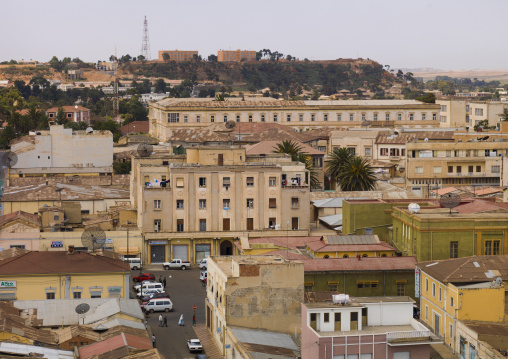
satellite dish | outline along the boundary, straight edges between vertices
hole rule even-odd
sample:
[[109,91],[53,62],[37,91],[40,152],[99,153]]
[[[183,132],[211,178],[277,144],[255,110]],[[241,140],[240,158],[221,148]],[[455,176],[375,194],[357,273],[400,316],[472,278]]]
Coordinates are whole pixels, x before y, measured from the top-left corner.
[[226,128],[229,129],[233,129],[236,125],[237,124],[233,121],[227,121],[225,125]]
[[453,193],[449,193],[441,196],[439,201],[440,205],[444,208],[449,208],[450,210],[450,215],[451,213],[451,209],[455,207],[460,204],[461,200],[460,196],[457,194]]
[[8,164],[10,168],[14,167],[17,163],[18,162],[18,158],[17,154],[13,152],[9,152],[8,157]]
[[89,133],[93,132],[93,128],[91,127],[87,127],[86,129],[86,133]]
[[370,126],[371,124],[371,122],[369,121],[363,121],[361,124],[361,126],[366,127]]
[[90,250],[94,251],[103,247],[106,241],[106,235],[104,231],[98,227],[91,227],[86,229],[83,233],[81,237],[82,245]]
[[78,105],[75,105],[75,109],[78,109]]
[[77,306],[76,306],[75,310],[77,314],[83,314],[87,313],[90,309],[90,308],[89,304],[85,303],[82,303]]
[[420,208],[420,206],[416,203],[412,203],[408,205],[408,211],[409,209],[410,213],[414,213],[415,214],[419,212]]
[[142,143],[138,145],[137,150],[137,154],[141,157],[148,157],[152,154],[153,150],[153,146],[150,144],[146,143]]

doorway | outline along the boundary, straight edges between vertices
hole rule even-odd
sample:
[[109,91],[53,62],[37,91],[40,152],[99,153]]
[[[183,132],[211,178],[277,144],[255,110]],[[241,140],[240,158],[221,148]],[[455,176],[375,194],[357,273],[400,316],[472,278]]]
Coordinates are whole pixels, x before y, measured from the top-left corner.
[[224,256],[232,255],[232,244],[230,241],[226,240],[227,241],[223,241],[220,246],[220,255],[226,255]]

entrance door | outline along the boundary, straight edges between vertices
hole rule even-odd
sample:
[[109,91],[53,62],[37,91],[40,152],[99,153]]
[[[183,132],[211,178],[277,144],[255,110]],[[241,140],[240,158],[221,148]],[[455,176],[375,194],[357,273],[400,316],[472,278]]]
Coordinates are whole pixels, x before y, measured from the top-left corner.
[[227,241],[223,241],[220,246],[220,255],[232,255],[232,246],[231,242],[226,240]]
[[173,259],[180,259],[183,261],[187,261],[188,259],[188,249],[187,245],[174,245],[173,248],[174,253],[173,254]]
[[166,246],[164,245],[150,245],[150,249],[151,257],[150,255],[151,261],[151,263],[161,263],[165,262],[165,250]]
[[247,230],[253,230],[253,218],[247,218]]
[[439,332],[440,324],[439,326],[440,322],[440,318],[439,315],[435,314],[434,327],[434,331],[436,335],[440,335],[440,330]]
[[223,156],[223,154],[218,154],[218,164],[219,166],[223,166],[224,161]]
[[350,330],[358,330],[358,312],[351,312],[350,315]]
[[336,311],[334,320],[335,318],[334,330],[337,331],[341,331],[341,313],[337,313]]
[[230,229],[230,219],[228,218],[223,218],[223,231],[229,231]]

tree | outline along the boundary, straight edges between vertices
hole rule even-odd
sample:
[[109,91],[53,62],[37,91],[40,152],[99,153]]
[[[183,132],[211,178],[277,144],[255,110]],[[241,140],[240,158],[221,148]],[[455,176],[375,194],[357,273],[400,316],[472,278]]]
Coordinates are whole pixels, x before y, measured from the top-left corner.
[[504,111],[500,116],[503,122],[504,121],[508,121],[508,109],[504,109]]
[[374,189],[376,180],[372,167],[369,165],[368,160],[359,156],[351,156],[343,165],[339,176],[339,180],[338,182],[342,191],[369,191]]
[[396,76],[398,77],[396,78],[402,78],[400,79],[404,78],[404,72],[403,74],[402,70],[399,69],[397,72]]
[[293,161],[296,161],[300,152],[303,149],[300,145],[295,142],[291,140],[284,140],[281,142],[276,144],[276,147],[273,152],[276,153],[283,153],[291,155]]
[[62,107],[59,107],[57,113],[56,117],[57,121],[58,124],[61,125],[65,123],[66,121],[65,114]]
[[218,60],[218,59],[217,55],[212,54],[208,56],[208,61],[213,62],[217,62]]
[[431,93],[427,93],[427,94],[417,97],[416,98],[417,101],[420,101],[426,103],[435,103],[436,99],[435,94]]
[[158,79],[155,83],[154,88],[154,92],[157,93],[165,93],[167,88],[167,86],[166,82],[162,79]]
[[169,61],[170,59],[170,55],[168,53],[164,52],[162,55],[163,60],[165,61]]
[[297,161],[305,164],[305,167],[308,172],[308,177],[306,177],[306,182],[310,184],[310,188],[312,189],[319,188],[320,186],[320,181],[319,181],[317,172],[315,171],[314,170],[311,156],[307,155],[304,153],[299,153],[297,157]]
[[344,165],[350,158],[354,156],[353,152],[349,149],[345,147],[338,148],[334,148],[328,159],[328,161],[325,167],[329,175],[329,178],[338,181]]
[[114,161],[113,164],[113,169],[115,174],[129,174],[131,170],[131,161],[120,162],[118,161]]
[[[137,61],[145,61],[146,59],[144,55],[140,55],[137,57]],[[136,61],[135,59],[134,61]]]

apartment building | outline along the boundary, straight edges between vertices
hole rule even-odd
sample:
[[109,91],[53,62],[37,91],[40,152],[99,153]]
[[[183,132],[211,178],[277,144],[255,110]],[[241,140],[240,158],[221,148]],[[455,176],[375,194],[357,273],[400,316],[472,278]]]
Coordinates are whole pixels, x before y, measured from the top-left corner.
[[177,50],[162,50],[158,52],[158,60],[160,61],[164,61],[163,53],[164,54],[165,53],[169,55],[169,60],[172,61],[180,62],[185,61],[189,61],[193,59],[194,55],[198,56],[198,51],[190,50],[191,51],[186,51],[175,49]]
[[156,155],[133,158],[131,180],[131,202],[138,210],[138,223],[145,237],[145,251],[149,258],[144,259],[152,263],[158,263],[177,258],[194,262],[210,255],[232,255],[236,249],[233,242],[241,237],[288,236],[307,236],[309,228],[309,186],[306,180],[307,171],[303,163],[292,161],[289,155],[281,154],[272,154],[268,156],[246,155],[245,148],[234,146],[213,146],[209,147],[187,148],[185,155]]
[[306,293],[306,302],[302,303],[301,318],[302,335],[301,337],[302,359],[320,358],[327,359],[342,358],[357,359],[361,358],[404,359],[415,358],[422,359],[430,357],[430,343],[440,343],[426,327],[413,318],[413,310],[414,300],[408,297],[359,297],[351,298],[347,295],[334,295],[316,292],[317,293]]
[[508,103],[497,101],[449,100],[437,100],[436,104],[440,106],[439,117],[439,127],[470,127],[471,129],[482,121],[487,121],[489,127],[498,127],[500,120],[500,116],[504,110],[508,108]]
[[244,101],[232,99],[225,101],[213,101],[213,99],[201,99],[197,98],[187,99],[168,98],[161,101],[149,104],[150,134],[162,141],[168,141],[171,137],[172,130],[187,129],[194,129],[208,126],[213,123],[235,122],[262,123],[279,123],[290,127],[299,132],[327,126],[331,128],[356,127],[364,125],[381,126],[391,128],[395,127],[416,128],[430,128],[439,126],[438,120],[439,105],[423,103],[413,100],[362,100],[340,101],[281,101],[273,99],[251,99]]
[[252,61],[256,61],[256,51],[243,50],[237,49],[239,50],[218,50],[218,62],[231,62]]
[[[464,258],[422,262],[417,264],[416,280],[420,283],[417,287],[421,300],[421,320],[439,337],[457,353],[465,358],[465,335],[457,331],[460,326],[463,333],[465,327],[478,321],[484,324],[504,324],[505,310],[505,287],[501,278],[506,278],[508,267],[508,256],[474,256]],[[495,333],[502,335],[506,332],[506,327]],[[467,351],[474,349],[470,353],[474,356],[475,345]],[[496,327],[491,326],[491,330]]]
[[279,256],[262,255],[264,256],[239,256],[213,257],[208,260],[208,267],[206,313],[206,326],[224,357],[232,357],[235,350],[234,340],[232,336],[232,327],[238,327],[271,331],[296,335],[300,332],[300,322],[301,304],[304,299],[304,289],[303,285],[304,275],[303,262],[294,260],[289,261]]
[[480,186],[485,185],[498,186],[507,184],[504,173],[507,164],[508,144],[503,139],[485,135],[462,141],[440,141],[408,142],[406,146],[407,155],[406,162],[406,188],[421,196],[428,196],[431,190],[451,185],[456,186]]

